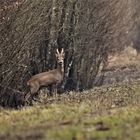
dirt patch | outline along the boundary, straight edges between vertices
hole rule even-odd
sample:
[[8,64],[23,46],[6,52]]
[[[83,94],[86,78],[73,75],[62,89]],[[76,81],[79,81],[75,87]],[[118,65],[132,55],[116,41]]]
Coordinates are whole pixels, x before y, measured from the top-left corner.
[[131,82],[136,81],[140,81],[140,54],[138,54],[137,50],[131,47],[126,47],[122,52],[114,54],[115,55],[110,55],[108,61],[108,65],[104,72],[104,76],[103,85],[113,84],[120,83]]

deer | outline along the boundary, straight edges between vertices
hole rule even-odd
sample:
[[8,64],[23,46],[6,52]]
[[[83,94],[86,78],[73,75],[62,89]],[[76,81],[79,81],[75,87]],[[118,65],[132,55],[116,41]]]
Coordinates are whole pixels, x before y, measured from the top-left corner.
[[64,48],[63,50],[62,48],[60,53],[58,49],[56,49],[56,51],[55,55],[57,59],[57,68],[52,70],[40,73],[35,75],[30,78],[31,79],[27,81],[27,85],[30,86],[30,91],[25,98],[26,98],[26,100],[31,96],[32,96],[39,91],[40,88],[44,86],[46,87],[48,86],[52,86],[54,94],[55,94],[55,98],[57,94],[57,88],[59,84],[63,81],[64,75],[64,55],[65,57]]

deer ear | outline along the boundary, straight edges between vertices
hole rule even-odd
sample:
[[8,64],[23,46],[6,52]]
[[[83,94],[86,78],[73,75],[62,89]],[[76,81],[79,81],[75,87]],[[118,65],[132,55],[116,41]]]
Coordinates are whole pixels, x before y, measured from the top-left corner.
[[59,54],[59,52],[57,48],[56,50],[56,54]]
[[61,54],[64,54],[64,49],[62,47]]

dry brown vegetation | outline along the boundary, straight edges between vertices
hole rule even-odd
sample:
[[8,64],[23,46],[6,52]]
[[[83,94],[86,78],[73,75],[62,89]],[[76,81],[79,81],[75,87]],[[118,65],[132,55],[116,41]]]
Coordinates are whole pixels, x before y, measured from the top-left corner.
[[[0,107],[0,135],[0,139],[5,140],[67,140],[139,140],[140,136],[140,63],[140,40],[139,42],[140,34],[140,4],[139,0],[0,0]],[[58,97],[48,97],[46,93],[46,88],[41,89],[36,96],[35,101],[32,101],[32,107],[26,106],[25,95],[29,90],[26,83],[32,75],[52,69],[56,66],[55,53],[56,48],[60,49],[64,47],[65,53],[65,78],[58,92]],[[8,107],[17,108],[16,110]]]
[[80,140],[92,140],[90,139],[99,140],[109,140],[107,139],[116,140],[139,140],[140,135],[139,131],[140,127],[140,107],[139,109],[140,101],[140,87],[138,82],[133,83],[129,84],[120,84],[112,86],[106,86],[85,91],[81,93],[75,92],[71,92],[60,96],[56,98],[51,98],[49,99],[44,97],[39,100],[43,103],[35,102],[33,107],[25,107],[19,110],[12,110],[0,109],[0,139],[5,140],[10,140],[12,139],[17,140],[19,139],[24,140],[46,140],[50,139],[57,140],[73,140],[71,139]]
[[[64,48],[66,54],[65,65],[65,77],[62,86],[65,90],[82,90],[89,89],[97,85],[102,85],[104,76],[103,71],[107,64],[108,55],[114,53],[118,52],[118,53],[129,46],[136,48],[139,52],[139,24],[140,20],[139,11],[139,4],[138,0],[131,1],[131,0],[126,1],[116,0],[77,0],[35,0],[18,0],[6,1],[2,0],[0,4],[0,11],[1,15],[0,20],[0,79],[0,104],[3,106],[14,106],[24,102],[24,94],[27,94],[28,88],[25,82],[33,75],[54,68],[55,66],[54,52],[56,48]],[[121,61],[121,53],[117,57],[116,62]],[[128,61],[127,57],[123,60]],[[130,57],[132,54],[126,54]]]
[[128,47],[126,48],[122,51],[118,53],[116,53],[114,54],[109,56],[108,62],[108,66],[107,66],[108,68],[115,67],[124,67],[122,66],[127,67],[133,65],[137,65],[139,68],[140,55],[135,48],[131,47]]
[[127,47],[122,51],[118,53],[114,53],[113,55],[109,55],[108,64],[104,71],[104,77],[103,84],[108,84],[110,85],[118,83],[124,83],[129,82],[127,83],[134,81],[140,81],[140,55],[136,49],[131,47]]

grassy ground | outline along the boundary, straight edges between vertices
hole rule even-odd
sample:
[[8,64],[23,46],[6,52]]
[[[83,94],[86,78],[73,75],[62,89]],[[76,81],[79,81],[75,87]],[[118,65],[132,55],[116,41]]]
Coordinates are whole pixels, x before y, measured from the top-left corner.
[[71,92],[60,96],[55,99],[51,99],[43,100],[43,104],[41,103],[34,104],[34,107],[27,107],[20,110],[10,110],[0,109],[0,140],[36,140],[34,139],[43,140],[105,140],[139,140],[140,136],[140,88],[139,83],[135,83],[131,84],[116,85],[109,87],[95,88],[91,90],[85,91],[82,93],[77,93]]

